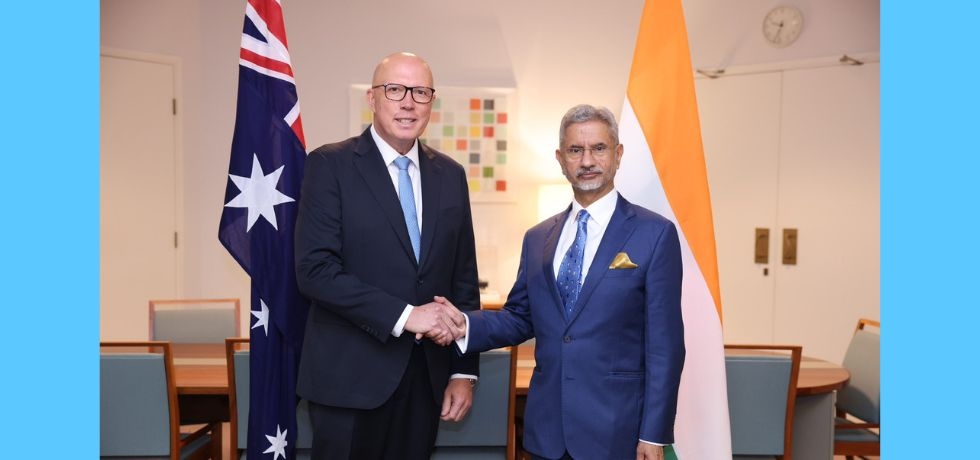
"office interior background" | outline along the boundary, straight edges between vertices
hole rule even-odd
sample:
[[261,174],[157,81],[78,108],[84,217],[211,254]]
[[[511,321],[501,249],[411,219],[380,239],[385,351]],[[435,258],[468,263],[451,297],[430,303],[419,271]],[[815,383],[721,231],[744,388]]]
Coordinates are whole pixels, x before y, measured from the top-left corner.
[[[879,319],[879,3],[875,0],[684,0],[713,209],[726,343],[790,343],[803,345],[804,354],[840,363],[858,317]],[[568,0],[469,2],[430,0],[416,2],[284,0],[285,21],[308,149],[349,137],[350,85],[369,83],[376,61],[393,51],[411,51],[429,60],[438,87],[509,88],[507,199],[473,201],[480,277],[488,281],[487,293],[505,298],[516,274],[523,231],[567,206],[570,193],[554,158],[560,118],[569,107],[582,102],[606,106],[618,115],[622,107],[643,0],[594,1]],[[216,239],[223,203],[237,95],[238,57],[245,1],[191,1],[101,0],[102,91],[101,339],[146,339],[148,299],[236,297],[249,306],[249,279]],[[778,5],[792,5],[804,12],[804,28],[797,41],[781,49],[766,43],[761,30],[765,14]],[[784,264],[783,230],[797,229],[795,264]],[[756,229],[768,229],[768,263],[756,262]],[[241,317],[244,332],[252,315]]]

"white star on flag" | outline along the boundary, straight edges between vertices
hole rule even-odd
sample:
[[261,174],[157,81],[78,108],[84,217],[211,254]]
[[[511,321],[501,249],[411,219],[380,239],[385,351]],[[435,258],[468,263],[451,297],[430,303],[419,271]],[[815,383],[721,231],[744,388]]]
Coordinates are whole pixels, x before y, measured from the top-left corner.
[[257,318],[255,324],[250,328],[253,329],[262,326],[264,329],[265,335],[268,336],[268,324],[269,310],[263,299],[260,299],[260,306],[261,310],[257,311],[254,310],[250,311],[253,316]]
[[276,189],[280,177],[285,165],[281,166],[276,170],[268,175],[264,174],[257,155],[253,154],[253,161],[251,177],[245,177],[229,174],[229,178],[239,189],[241,193],[228,202],[225,207],[248,208],[246,232],[250,230],[260,216],[265,218],[272,226],[278,230],[274,206],[280,204],[295,201],[290,197],[285,195]]
[[286,437],[286,432],[282,431],[277,423],[277,435],[275,436],[266,435],[266,437],[269,441],[271,445],[262,453],[274,453],[274,460],[278,459],[280,455],[285,459],[286,457],[285,452],[285,448],[287,444]]

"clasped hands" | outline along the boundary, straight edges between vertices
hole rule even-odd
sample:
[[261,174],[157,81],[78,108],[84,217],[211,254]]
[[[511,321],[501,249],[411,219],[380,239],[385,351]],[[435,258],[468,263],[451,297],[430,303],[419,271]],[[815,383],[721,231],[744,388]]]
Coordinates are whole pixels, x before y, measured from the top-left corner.
[[426,337],[441,346],[447,346],[465,335],[466,325],[464,316],[446,297],[435,296],[433,302],[413,308],[405,325],[404,330],[415,333],[416,340]]

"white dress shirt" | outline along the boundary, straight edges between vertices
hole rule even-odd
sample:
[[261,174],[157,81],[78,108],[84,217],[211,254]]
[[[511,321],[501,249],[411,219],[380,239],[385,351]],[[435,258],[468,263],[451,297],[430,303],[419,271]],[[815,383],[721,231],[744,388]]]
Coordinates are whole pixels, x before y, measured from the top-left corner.
[[396,194],[399,193],[398,179],[399,173],[399,169],[394,163],[395,159],[404,156],[410,159],[410,163],[408,169],[408,173],[411,178],[420,233],[421,232],[422,218],[421,182],[419,168],[419,144],[417,140],[406,154],[402,155],[383,140],[377,133],[372,123],[370,130],[373,138],[380,151],[383,160],[387,167]]
[[592,263],[601,240],[615,210],[619,194],[614,190],[592,203],[588,208],[584,208],[576,201],[572,200],[572,208],[563,226],[557,245],[553,264],[554,272],[557,276],[561,263],[569,248],[574,242],[577,231],[577,215],[581,209],[586,209],[589,215],[586,226],[587,230],[587,237],[584,250],[580,284],[584,282]]

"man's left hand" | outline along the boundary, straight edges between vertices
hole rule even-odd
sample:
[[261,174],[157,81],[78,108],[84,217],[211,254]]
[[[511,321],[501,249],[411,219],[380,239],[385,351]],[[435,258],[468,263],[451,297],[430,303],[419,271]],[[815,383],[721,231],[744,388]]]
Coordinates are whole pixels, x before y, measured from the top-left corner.
[[636,460],[664,460],[664,448],[665,447],[640,441],[637,446],[636,455]]
[[473,397],[473,386],[468,379],[462,378],[451,379],[445,391],[440,419],[444,421],[448,421],[459,422],[466,416],[472,405]]

